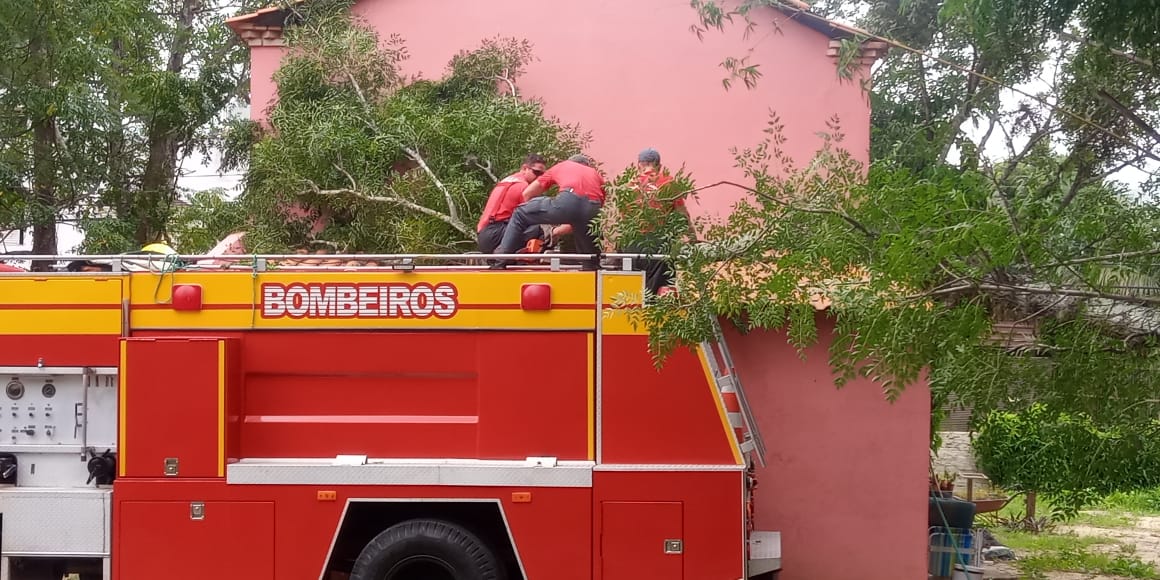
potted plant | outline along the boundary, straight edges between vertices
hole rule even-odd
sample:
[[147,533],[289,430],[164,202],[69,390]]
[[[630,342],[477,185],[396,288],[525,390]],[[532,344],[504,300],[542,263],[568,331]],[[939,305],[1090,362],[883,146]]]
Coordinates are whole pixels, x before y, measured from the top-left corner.
[[930,475],[930,491],[932,496],[937,497],[948,498],[953,497],[953,493],[957,474],[945,470],[939,475]]
[[928,526],[933,527],[948,527],[956,529],[968,529],[972,526],[975,513],[975,505],[971,502],[953,496],[954,484],[958,474],[945,470],[937,475],[932,472],[930,479],[931,488],[929,501]]

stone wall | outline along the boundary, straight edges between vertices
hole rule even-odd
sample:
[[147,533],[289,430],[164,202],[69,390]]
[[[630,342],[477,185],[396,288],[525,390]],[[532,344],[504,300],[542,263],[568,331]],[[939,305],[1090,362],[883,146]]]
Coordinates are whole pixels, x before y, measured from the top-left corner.
[[[956,481],[955,489],[958,494],[966,494],[967,480],[961,477],[963,473],[978,473],[970,441],[970,433],[963,431],[944,431],[940,433],[942,440],[942,444],[936,455],[932,453],[932,458],[936,475],[941,475],[944,470],[960,474]],[[976,497],[980,491],[986,492],[987,484],[981,481],[975,481]]]

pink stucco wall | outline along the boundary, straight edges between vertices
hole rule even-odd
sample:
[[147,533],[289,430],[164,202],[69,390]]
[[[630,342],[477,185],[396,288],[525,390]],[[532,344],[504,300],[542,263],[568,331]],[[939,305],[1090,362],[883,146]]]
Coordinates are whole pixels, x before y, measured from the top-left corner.
[[[523,96],[544,99],[548,113],[592,131],[594,141],[587,152],[612,176],[634,162],[637,151],[649,146],[659,149],[666,166],[686,165],[700,182],[738,176],[729,148],[756,146],[763,138],[770,109],[779,114],[786,128],[788,151],[803,162],[818,148],[827,117],[838,115],[850,149],[861,160],[869,157],[869,103],[857,79],[839,81],[834,59],[826,55],[829,39],[775,11],[765,10],[758,15],[759,26],[745,41],[739,25],[706,32],[702,41],[689,29],[698,19],[688,0],[652,0],[531,3],[521,0],[360,0],[353,9],[384,34],[402,34],[411,56],[404,64],[405,72],[431,78],[441,77],[450,58],[460,50],[477,47],[483,39],[500,35],[526,39],[532,43],[537,61],[530,64],[518,87]],[[763,73],[757,88],[748,91],[738,79],[727,92],[720,81],[728,74],[719,64],[727,57],[748,57]],[[277,64],[264,53],[253,62],[253,116],[258,119],[273,93],[268,81]],[[719,189],[700,194],[692,212],[717,214],[742,196],[739,190]]]
[[276,103],[276,87],[272,79],[273,75],[278,68],[284,53],[283,47],[275,46],[250,46],[251,73],[252,77],[250,89],[250,119],[261,121],[267,117],[267,110]]
[[818,343],[808,349],[803,361],[781,332],[756,331],[743,336],[726,324],[726,335],[746,394],[756,411],[759,428],[767,447],[766,467],[759,470],[757,528],[781,531],[785,580],[830,579],[886,580],[926,578],[926,505],[930,396],[925,384],[909,388],[896,403],[886,402],[880,387],[866,380],[856,380],[837,390],[826,362],[834,324],[828,316],[818,313]]
[[[685,165],[702,185],[722,179],[744,181],[729,149],[756,146],[763,138],[770,109],[780,114],[789,141],[784,147],[802,165],[817,149],[827,119],[837,114],[846,137],[845,145],[859,160],[869,158],[869,105],[859,80],[839,80],[827,37],[771,10],[758,14],[761,25],[744,40],[739,26],[707,32],[701,41],[688,29],[697,19],[687,0],[600,0],[542,3],[511,0],[360,0],[354,9],[384,34],[402,34],[411,54],[404,71],[429,78],[441,76],[450,57],[498,34],[529,39],[538,58],[518,83],[522,96],[544,99],[548,113],[593,132],[589,151],[611,177],[633,162],[643,147],[656,147],[669,167]],[[822,580],[842,578],[909,580],[925,579],[926,472],[929,406],[925,389],[916,389],[891,406],[872,385],[855,383],[838,392],[832,385],[822,343],[803,363],[780,334],[757,334],[729,339],[770,451],[771,465],[762,472],[758,516],[761,528],[783,531],[784,580]],[[763,73],[757,88],[748,91],[738,80],[729,92],[722,87],[722,59],[748,55]],[[256,119],[275,93],[268,79],[278,64],[264,48],[253,60],[253,115]],[[726,213],[742,192],[716,188],[702,193],[689,209],[696,214]]]

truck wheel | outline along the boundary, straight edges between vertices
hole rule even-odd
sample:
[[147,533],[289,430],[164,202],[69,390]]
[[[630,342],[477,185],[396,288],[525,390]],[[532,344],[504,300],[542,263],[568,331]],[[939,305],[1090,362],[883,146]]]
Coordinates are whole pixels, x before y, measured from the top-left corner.
[[380,533],[366,545],[355,562],[350,580],[504,580],[498,561],[492,551],[475,535],[458,525],[438,520],[421,519],[401,522]]

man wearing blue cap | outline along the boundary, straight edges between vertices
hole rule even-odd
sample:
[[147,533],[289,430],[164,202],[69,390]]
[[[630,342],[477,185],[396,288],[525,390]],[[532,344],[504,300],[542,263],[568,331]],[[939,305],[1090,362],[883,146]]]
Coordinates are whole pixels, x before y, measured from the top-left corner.
[[[660,154],[656,149],[646,148],[638,154],[637,168],[639,172],[635,184],[638,191],[638,203],[670,214],[674,212],[684,216],[685,220],[691,225],[691,220],[682,195],[674,196],[667,191],[663,197],[659,191],[674,180],[666,171],[662,170]],[[654,294],[658,293],[660,288],[674,284],[674,272],[665,260],[657,259],[639,259],[634,261],[634,268],[644,270],[647,289]],[[619,250],[619,253],[658,253],[664,250],[662,240],[650,234],[653,228],[646,226],[640,241]]]

